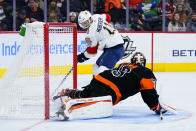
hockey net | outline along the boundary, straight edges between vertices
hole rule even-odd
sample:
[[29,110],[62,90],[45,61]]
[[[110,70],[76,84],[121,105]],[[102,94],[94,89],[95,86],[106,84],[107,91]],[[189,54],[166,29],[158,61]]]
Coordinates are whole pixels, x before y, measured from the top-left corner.
[[[42,118],[49,119],[52,114],[56,111],[55,106],[51,99],[57,92],[63,88],[77,88],[77,34],[77,28],[75,24],[65,23],[50,23],[34,22],[26,25],[26,33],[18,53],[15,58],[12,64],[8,69],[0,81],[0,104],[1,102],[0,111],[0,117],[11,118]],[[67,77],[66,81],[61,85],[61,89],[56,90],[56,89],[66,75],[73,67],[73,70],[69,77]]]

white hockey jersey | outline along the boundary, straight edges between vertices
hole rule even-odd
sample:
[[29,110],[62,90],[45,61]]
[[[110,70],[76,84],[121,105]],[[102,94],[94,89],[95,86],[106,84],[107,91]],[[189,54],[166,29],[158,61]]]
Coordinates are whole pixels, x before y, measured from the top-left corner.
[[86,39],[87,38],[91,38],[89,39],[93,42],[92,43],[90,47],[94,47],[97,46],[98,43],[98,50],[103,50],[105,48],[110,48],[116,46],[116,45],[124,43],[120,33],[109,24],[106,20],[106,15],[102,14],[96,14],[92,16],[93,22],[92,21],[91,25],[87,31]]

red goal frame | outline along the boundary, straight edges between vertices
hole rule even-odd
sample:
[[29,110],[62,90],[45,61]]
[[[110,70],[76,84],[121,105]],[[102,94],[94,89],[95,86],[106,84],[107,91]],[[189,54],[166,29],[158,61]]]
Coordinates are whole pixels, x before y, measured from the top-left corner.
[[45,23],[44,26],[44,56],[45,58],[44,63],[45,68],[44,66],[45,75],[44,80],[45,86],[44,84],[45,90],[45,120],[49,119],[50,117],[50,111],[49,92],[49,60],[49,27],[72,27],[73,29],[73,88],[76,89],[77,89],[77,25],[74,23]]

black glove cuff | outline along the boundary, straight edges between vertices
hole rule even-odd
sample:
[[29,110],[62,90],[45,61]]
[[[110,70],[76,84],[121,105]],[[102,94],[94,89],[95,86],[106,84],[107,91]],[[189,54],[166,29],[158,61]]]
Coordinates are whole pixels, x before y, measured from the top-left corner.
[[81,53],[82,56],[84,60],[88,60],[90,58],[88,58],[83,54],[85,53]]

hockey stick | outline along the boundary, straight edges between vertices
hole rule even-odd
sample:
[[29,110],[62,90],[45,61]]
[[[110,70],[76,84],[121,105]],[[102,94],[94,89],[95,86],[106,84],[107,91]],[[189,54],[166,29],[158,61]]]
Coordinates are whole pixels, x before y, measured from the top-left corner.
[[[161,83],[160,85],[159,95],[158,101],[159,99],[159,103],[160,105],[160,101],[161,97],[160,96],[162,96],[162,92]],[[160,111],[160,120],[163,120],[163,114],[161,110]],[[156,82],[155,84],[155,89],[156,87]]]
[[160,119],[163,120],[162,110],[161,112],[160,110]]
[[72,72],[74,68],[72,67],[62,80],[60,83],[54,91],[51,96],[53,96],[64,82],[67,78],[69,75],[70,73],[71,75],[71,71]]
[[54,96],[53,98],[54,102],[55,100],[64,96],[67,96],[65,95],[57,95],[59,96]]
[[[159,93],[159,97],[158,100],[159,98],[159,103],[161,107],[167,110],[167,112],[169,112],[173,114],[177,114],[177,113],[176,109],[172,107],[165,104],[164,103],[161,96],[162,96],[162,90],[161,86],[162,88],[161,84],[159,87],[160,87]],[[160,119],[163,120],[164,116],[163,118],[163,113],[160,109]]]

